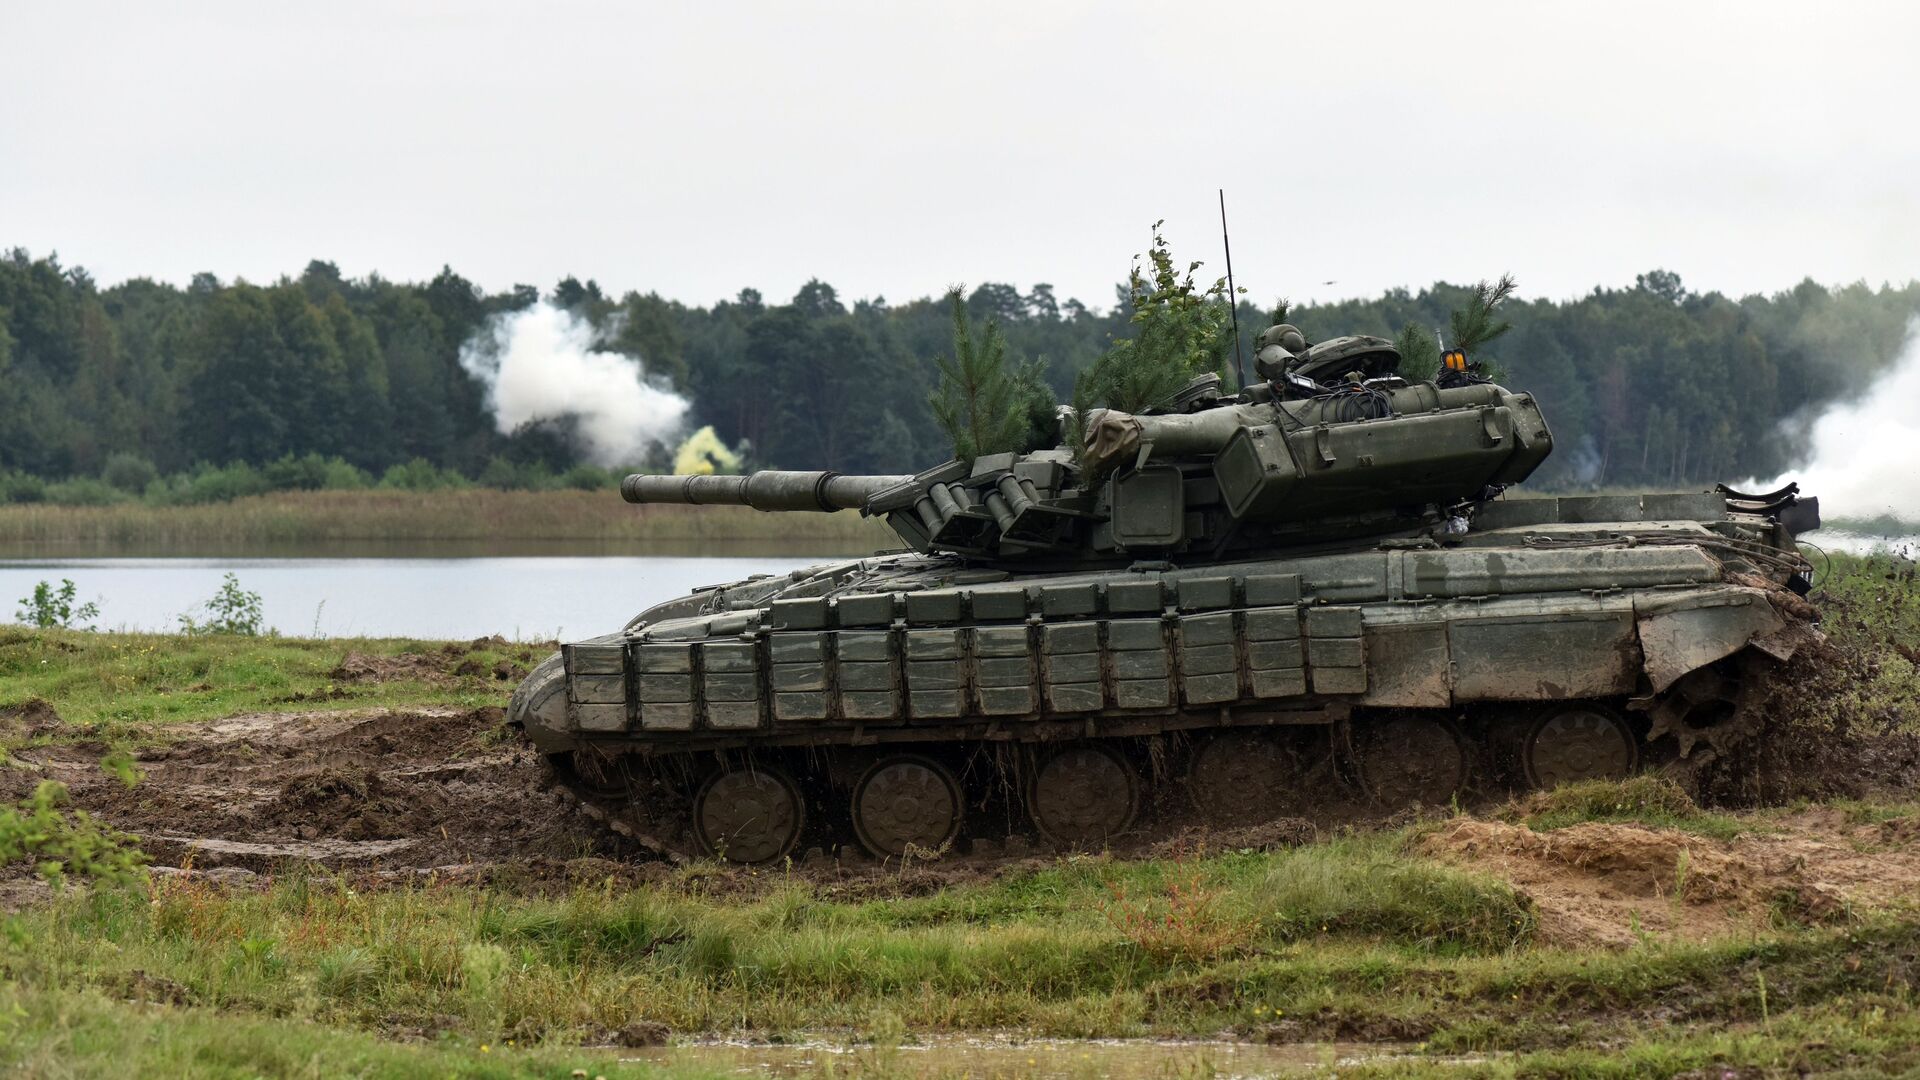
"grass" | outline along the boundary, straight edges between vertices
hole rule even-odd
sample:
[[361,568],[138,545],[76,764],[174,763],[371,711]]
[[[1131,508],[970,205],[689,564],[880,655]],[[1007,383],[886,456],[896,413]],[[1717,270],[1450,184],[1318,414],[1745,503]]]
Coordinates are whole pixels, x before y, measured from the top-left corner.
[[[1192,1034],[1250,1017],[1253,1004],[1291,1005],[1302,996],[1343,995],[1356,970],[1503,955],[1525,940],[1532,925],[1525,906],[1504,884],[1396,853],[1397,838],[1384,834],[1298,852],[1208,859],[1193,866],[1221,902],[1218,920],[1231,931],[1203,953],[1163,953],[1143,946],[1103,916],[1115,886],[1154,897],[1183,865],[1087,859],[926,897],[856,901],[778,875],[756,888],[714,893],[702,867],[666,883],[630,888],[588,882],[559,897],[433,885],[362,892],[346,877],[294,873],[262,892],[232,891],[198,880],[160,879],[148,893],[78,895],[10,917],[0,958],[9,979],[50,990],[111,989],[137,977],[163,979],[196,1005],[366,1028],[445,1025],[475,1039],[580,1042],[644,1018],[680,1031],[765,1032],[858,1028],[877,1010],[891,1010],[916,1031],[1022,1027],[1053,1035]],[[1263,995],[1196,993],[1196,988],[1266,981]]]
[[1809,597],[1821,614],[1821,628],[1839,648],[1837,662],[1816,673],[1820,686],[1809,688],[1810,697],[1797,703],[1800,726],[1809,730],[1846,728],[1883,734],[1913,729],[1920,714],[1920,564],[1901,556],[1882,553],[1868,556],[1815,556],[1817,589]]
[[612,1078],[713,1076],[709,1070],[656,1068],[621,1062],[612,1051],[555,1051],[451,1040],[428,1043],[398,1043],[369,1033],[321,1027],[299,1019],[225,1015],[207,1010],[137,1003],[98,990],[52,991],[0,986],[0,1064],[25,1076],[168,1076],[252,1080],[259,1077],[453,1077],[474,1080],[591,1076]]
[[351,541],[589,541],[630,544],[691,544],[712,541],[750,541],[828,553],[862,554],[902,545],[898,537],[878,521],[850,513],[764,513],[740,506],[631,506],[614,493],[567,490],[513,491],[478,488],[454,491],[293,491],[192,506],[154,506],[138,503],[92,506],[0,505],[0,544],[16,548],[135,547],[145,551],[189,548],[202,554],[244,544],[308,544]]
[[1866,517],[1837,517],[1825,519],[1823,528],[1853,533],[1857,535],[1896,538],[1920,535],[1920,521],[1910,520],[1891,513],[1882,514]]
[[1810,598],[1822,611],[1824,628],[1839,641],[1870,649],[1890,650],[1897,654],[1920,649],[1920,565],[1911,559],[1888,553],[1860,556],[1835,553],[1815,557],[1817,589]]
[[[918,898],[852,900],[779,875],[719,892],[705,867],[638,889],[587,882],[558,897],[428,884],[383,891],[358,891],[350,879],[296,872],[261,891],[230,890],[198,880],[159,880],[150,891],[75,893],[4,920],[0,970],[29,1013],[57,1005],[73,1015],[16,1042],[44,1054],[48,1039],[76,1045],[108,1002],[161,997],[198,1022],[232,1023],[236,1041],[214,1040],[224,1054],[259,1054],[288,1023],[341,1040],[329,1054],[428,1054],[365,1041],[367,1035],[423,1030],[471,1059],[479,1046],[515,1046],[552,1062],[637,1020],[664,1023],[677,1032],[769,1035],[827,1031],[860,1037],[888,1024],[923,1033],[1011,1029],[1051,1036],[1262,1035],[1419,1041],[1430,1054],[1518,1052],[1569,1065],[1568,1075],[1632,1075],[1624,1064],[1719,1052],[1784,1054],[1810,1031],[1828,1031],[1830,1046],[1868,1048],[1920,1029],[1911,989],[1920,959],[1920,924],[1897,920],[1697,943],[1655,941],[1627,951],[1578,951],[1530,945],[1525,904],[1501,883],[1404,854],[1404,833],[1389,833],[1274,854],[1220,856],[1181,863],[1080,859]],[[1116,886],[1149,898],[1181,879],[1198,880],[1236,931],[1202,954],[1158,954],[1106,917]],[[1647,1046],[1623,1059],[1581,1051],[1600,1042]],[[1672,1032],[1650,1040],[1642,1018],[1658,1009]],[[420,1070],[452,1065],[422,1056]]]
[[1744,816],[1701,810],[1680,786],[1667,779],[1652,775],[1641,775],[1621,781],[1583,781],[1532,795],[1508,812],[1536,831],[1550,831],[1590,822],[1639,824],[1647,827],[1672,829],[1723,840],[1768,828],[1764,822],[1751,814]]
[[[434,705],[468,707],[503,704],[511,686],[486,677],[437,682],[421,680],[337,684],[330,675],[349,651],[381,656],[442,652],[443,643],[396,639],[310,639],[216,635],[195,636],[31,630],[0,625],[0,716],[37,699],[52,703],[64,723],[57,731],[35,734],[38,739],[95,739],[115,742],[163,737],[166,727],[253,712]],[[547,647],[490,640],[461,654],[489,671],[499,661],[528,666],[547,655]],[[20,733],[0,731],[0,745],[19,742]]]

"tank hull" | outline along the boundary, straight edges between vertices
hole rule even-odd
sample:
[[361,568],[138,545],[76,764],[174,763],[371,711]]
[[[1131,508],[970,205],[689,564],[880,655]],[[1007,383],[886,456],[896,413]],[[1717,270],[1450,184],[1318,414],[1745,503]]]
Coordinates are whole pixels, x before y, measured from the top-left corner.
[[950,555],[907,555],[852,561],[714,588],[645,612],[620,633],[567,644],[516,692],[509,717],[539,748],[576,773],[596,774],[685,825],[690,847],[750,862],[785,856],[804,839],[862,845],[882,856],[964,840],[962,808],[990,806],[995,825],[1065,844],[1099,843],[1125,832],[1145,795],[1167,782],[1182,784],[1198,806],[1259,814],[1300,796],[1313,760],[1326,757],[1376,803],[1442,802],[1492,769],[1538,784],[1626,772],[1658,757],[1701,753],[1736,736],[1748,667],[1791,655],[1806,627],[1788,591],[1790,538],[1768,517],[1740,513],[1716,494],[1507,501],[1487,507],[1471,530],[1451,541],[1385,539],[1292,549],[1260,558],[1187,566],[1147,563],[1049,573],[982,566]]

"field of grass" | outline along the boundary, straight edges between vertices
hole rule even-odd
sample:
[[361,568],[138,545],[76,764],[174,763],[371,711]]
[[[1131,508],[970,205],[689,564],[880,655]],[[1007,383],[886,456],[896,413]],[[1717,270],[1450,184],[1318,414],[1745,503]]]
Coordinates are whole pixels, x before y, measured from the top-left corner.
[[[1910,1075],[1920,1072],[1920,911],[1909,900],[1817,919],[1782,902],[1765,925],[1706,940],[1644,932],[1627,948],[1578,948],[1548,942],[1529,893],[1481,868],[1426,854],[1432,823],[1340,834],[1291,850],[1198,852],[1180,859],[1055,858],[927,882],[910,869],[851,879],[779,869],[754,873],[698,863],[643,874],[601,861],[497,872],[483,885],[451,875],[393,879],[293,865],[244,885],[173,873],[0,903],[0,1066],[28,1075],[619,1077],[718,1075],[713,1063],[626,1063],[608,1043],[640,1025],[698,1036],[869,1041],[877,1052],[823,1061],[820,1074],[890,1076],[928,1066],[880,1051],[892,1042],[980,1032],[1063,1037],[1185,1037],[1389,1043],[1396,1054],[1339,1068],[1340,1075],[1624,1077],[1677,1075]],[[180,726],[245,713],[390,706],[502,704],[508,684],[489,672],[538,659],[543,645],[102,634],[0,628],[0,743],[17,752],[46,741],[149,746]],[[1838,559],[1822,586],[1829,635],[1862,658],[1841,709],[1913,724],[1920,613],[1911,567],[1896,560]],[[1702,810],[1659,782],[1575,786],[1490,814],[1543,833],[1599,822],[1666,828],[1716,844],[1774,832],[1794,809]],[[418,678],[344,683],[333,675],[346,654],[429,658]],[[1916,817],[1911,798],[1832,804],[1843,820],[1864,825]],[[22,729],[3,717],[35,699],[53,703],[58,726]],[[1182,1075],[1209,1075],[1206,1049]]]
[[586,541],[643,545],[730,541],[802,546],[813,552],[858,554],[900,546],[899,538],[878,521],[847,512],[769,514],[742,507],[632,506],[611,491],[470,489],[419,492],[388,490],[282,492],[201,505],[157,506],[134,502],[100,506],[0,505],[0,546],[46,548],[135,547],[147,550],[192,549],[201,552],[227,550],[242,544],[290,544],[353,541]]
[[[1417,1046],[1414,1057],[1378,1065],[1382,1073],[1417,1072],[1420,1056],[1495,1055],[1466,1074],[1631,1076],[1727,1061],[1790,1072],[1804,1066],[1920,1066],[1914,979],[1920,972],[1920,921],[1897,915],[1699,943],[1651,940],[1634,949],[1577,951],[1535,945],[1526,901],[1503,883],[1408,854],[1409,833],[1398,830],[1270,854],[1226,854],[1175,863],[1079,858],[925,895],[859,899],[777,873],[757,879],[698,865],[654,885],[583,881],[557,896],[511,886],[364,889],[348,878],[294,872],[260,892],[174,878],[141,890],[72,895],[6,917],[0,959],[14,1007],[0,1037],[0,1061],[24,1064],[70,1054],[86,1073],[125,1054],[158,1068],[185,1055],[247,1072],[281,1072],[305,1059],[382,1074],[564,1075],[577,1066],[606,1072],[607,1053],[578,1049],[643,1020],[686,1033],[774,1036],[827,1032],[854,1039],[970,1030],[1085,1037],[1231,1035],[1254,1038],[1387,1040]],[[430,1045],[393,1045],[403,1033]]]

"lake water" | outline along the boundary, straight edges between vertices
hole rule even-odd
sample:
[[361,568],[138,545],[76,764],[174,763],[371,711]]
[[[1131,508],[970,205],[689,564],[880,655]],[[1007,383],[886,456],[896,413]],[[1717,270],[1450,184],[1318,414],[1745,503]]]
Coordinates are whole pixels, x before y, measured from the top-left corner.
[[1920,535],[1889,536],[1861,534],[1835,529],[1824,529],[1803,535],[1800,539],[1825,550],[1861,555],[1877,552],[1888,552],[1910,558],[1920,557]]
[[[99,603],[98,629],[168,630],[214,595],[227,572],[235,573],[243,588],[261,594],[267,625],[285,634],[299,636],[387,636],[460,639],[496,634],[523,639],[582,637],[615,631],[644,608],[703,586],[834,561],[847,555],[747,554],[721,548],[640,555],[592,545],[548,545],[508,550],[416,544],[337,547],[318,555],[283,552],[211,556],[125,557],[93,552],[0,554],[0,622],[8,621],[38,581],[74,580],[80,601]],[[1860,553],[1881,548],[1912,557],[1920,550],[1920,537],[1870,537],[1823,529],[1804,538],[1827,550]]]
[[0,558],[0,622],[12,621],[18,600],[29,595],[38,581],[73,580],[80,601],[97,602],[101,613],[93,625],[102,629],[173,630],[180,616],[205,603],[220,588],[224,573],[233,572],[244,589],[261,594],[266,625],[292,636],[383,636],[458,639],[498,634],[517,639],[581,637],[616,631],[643,608],[703,586],[832,561],[832,557],[529,556],[525,557]]

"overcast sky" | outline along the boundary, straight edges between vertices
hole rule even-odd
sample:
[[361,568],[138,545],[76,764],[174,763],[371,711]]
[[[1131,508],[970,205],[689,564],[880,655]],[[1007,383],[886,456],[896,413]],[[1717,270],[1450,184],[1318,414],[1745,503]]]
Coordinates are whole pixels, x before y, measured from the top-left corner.
[[183,283],[195,270],[265,282],[324,257],[349,274],[421,279],[447,264],[492,290],[573,275],[704,304],[750,285],[777,299],[817,275],[851,296],[925,296],[955,282],[1043,282],[1104,308],[1155,218],[1165,218],[1176,255],[1221,268],[1215,188],[1227,189],[1238,281],[1256,300],[1330,298],[1515,272],[1526,296],[1565,297],[1665,266],[1698,290],[1774,291],[1807,276],[1831,283],[1920,277],[1920,4],[1896,3],[1315,3],[558,3],[96,4],[0,0],[0,246],[57,252],[107,282],[145,275]]

